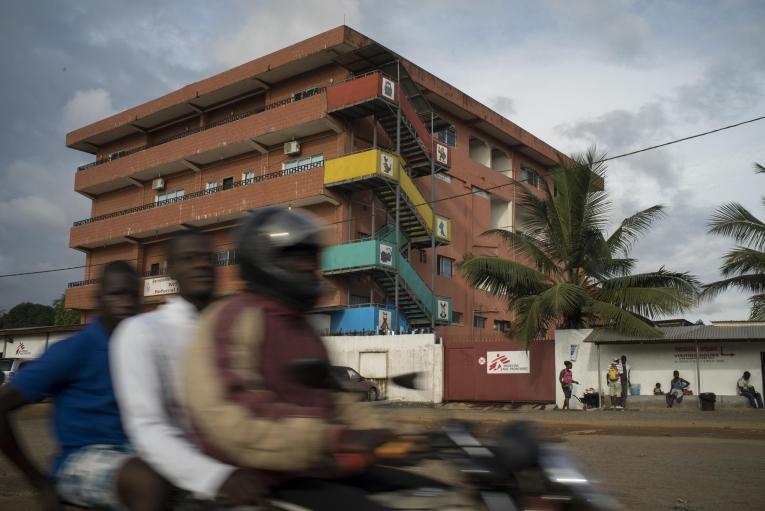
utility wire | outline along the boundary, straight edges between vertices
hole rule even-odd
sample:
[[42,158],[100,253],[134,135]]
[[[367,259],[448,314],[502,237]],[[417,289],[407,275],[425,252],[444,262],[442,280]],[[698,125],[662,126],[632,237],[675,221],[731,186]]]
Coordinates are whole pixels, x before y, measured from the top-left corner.
[[[645,152],[716,133],[765,119],[765,116],[760,116],[755,118],[696,134],[614,156],[605,158],[592,162],[592,164],[597,164],[622,158]],[[459,194],[440,198],[433,201],[427,201],[411,206],[416,207],[423,205],[431,205],[435,203],[484,192],[512,185],[517,185],[523,182],[513,179],[510,183],[505,183],[491,187],[473,190]],[[63,271],[86,268],[89,265],[81,265],[69,267],[9,274],[1,274],[0,278],[32,275]],[[350,218],[325,224],[327,226],[337,225],[350,222],[354,219]],[[90,267],[103,265],[108,263],[89,264]]]

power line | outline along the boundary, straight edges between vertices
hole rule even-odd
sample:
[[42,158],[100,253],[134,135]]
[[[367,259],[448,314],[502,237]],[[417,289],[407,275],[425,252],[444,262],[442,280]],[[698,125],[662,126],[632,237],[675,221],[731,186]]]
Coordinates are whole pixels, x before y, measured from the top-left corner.
[[[765,119],[765,116],[760,116],[755,118],[707,131],[636,150],[592,162],[592,164],[597,164],[622,158],[649,151],[697,138],[723,131]],[[511,182],[498,185],[486,188],[472,190],[463,193],[445,197],[431,201],[427,201],[411,206],[416,207],[423,205],[431,205],[439,202],[484,192],[512,185],[517,185],[523,182],[511,178]],[[0,275],[0,278],[32,275],[86,268],[89,265],[81,265],[70,267]],[[327,226],[337,225],[354,221],[350,218],[324,224]],[[108,263],[89,264],[90,267],[103,265]],[[137,259],[131,259],[132,262]]]

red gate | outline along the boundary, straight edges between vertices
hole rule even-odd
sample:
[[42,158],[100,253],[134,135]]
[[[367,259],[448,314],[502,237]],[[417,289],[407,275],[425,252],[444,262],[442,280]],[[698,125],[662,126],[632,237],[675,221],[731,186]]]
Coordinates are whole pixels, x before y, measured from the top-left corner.
[[444,365],[444,397],[445,401],[554,402],[556,389],[555,344],[553,340],[534,341],[529,350],[529,373],[515,374],[490,374],[487,368],[491,362],[487,357],[488,352],[505,351],[524,351],[523,345],[513,340],[498,337],[472,340],[444,339],[445,360]]

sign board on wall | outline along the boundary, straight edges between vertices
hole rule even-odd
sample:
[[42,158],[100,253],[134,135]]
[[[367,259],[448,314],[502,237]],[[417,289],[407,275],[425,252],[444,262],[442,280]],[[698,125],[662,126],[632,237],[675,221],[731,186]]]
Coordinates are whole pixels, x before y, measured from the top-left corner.
[[390,155],[386,153],[380,153],[380,171],[385,175],[391,177],[395,177],[395,159]]
[[487,351],[487,374],[526,374],[530,373],[530,363],[529,352],[525,351]]
[[384,331],[391,330],[392,320],[392,312],[385,310],[378,310],[378,330],[382,330]]
[[386,77],[382,77],[382,88],[381,92],[383,97],[388,99],[395,102],[395,89],[394,82],[390,79]]
[[442,144],[436,143],[436,158],[437,162],[443,165],[448,165],[448,150],[446,146]]
[[380,243],[379,248],[379,263],[388,266],[393,266],[393,260],[392,262],[393,254],[393,250],[392,246]]
[[178,285],[176,281],[168,277],[157,277],[155,278],[147,278],[144,282],[144,296],[158,296],[178,293]]
[[436,233],[439,238],[445,239],[449,239],[450,237],[448,220],[442,217],[436,216]]
[[29,359],[37,358],[42,355],[45,350],[45,340],[16,340],[14,343],[8,342],[7,341],[5,349],[5,356],[18,358]]
[[[731,360],[736,354],[730,349],[722,345],[715,345],[711,346],[707,345],[698,347],[698,355],[699,363],[723,363]],[[674,346],[674,361],[677,363],[691,363],[695,364],[697,358],[696,345],[691,346]]]
[[437,316],[439,321],[444,322],[450,322],[451,314],[449,308],[449,302],[446,300],[437,299]]

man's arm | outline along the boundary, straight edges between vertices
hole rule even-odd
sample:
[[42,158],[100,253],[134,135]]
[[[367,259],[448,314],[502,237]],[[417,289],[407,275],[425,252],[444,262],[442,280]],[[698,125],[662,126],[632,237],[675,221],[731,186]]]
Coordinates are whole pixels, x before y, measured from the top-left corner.
[[[139,316],[123,322],[113,336],[110,356],[114,385],[126,431],[139,456],[174,485],[204,498],[215,498],[224,483],[235,469],[205,455],[187,438],[187,434],[168,415],[163,402],[163,395],[172,389],[163,389],[159,373],[171,369],[163,367],[155,355],[157,350],[153,343],[163,343],[162,331],[153,331],[145,323],[145,317]],[[174,377],[168,372],[167,381]]]
[[49,479],[31,460],[21,447],[18,441],[9,417],[12,412],[30,403],[12,383],[0,388],[0,450],[24,475],[36,489],[43,489],[50,485]]
[[24,475],[40,494],[40,504],[42,509],[49,510],[59,509],[59,499],[51,479],[32,462],[19,443],[10,420],[10,413],[28,404],[40,401],[46,396],[65,386],[69,378],[75,369],[78,358],[77,348],[80,344],[71,338],[53,345],[37,360],[18,373],[12,382],[0,388],[0,450]]

